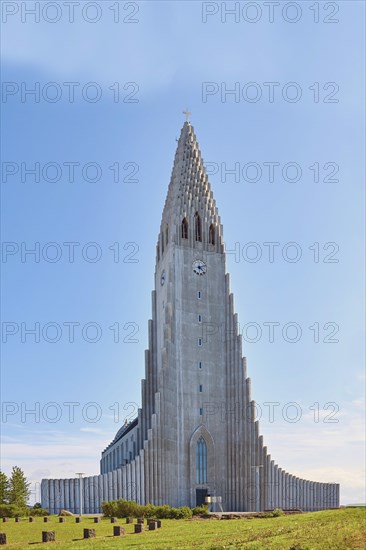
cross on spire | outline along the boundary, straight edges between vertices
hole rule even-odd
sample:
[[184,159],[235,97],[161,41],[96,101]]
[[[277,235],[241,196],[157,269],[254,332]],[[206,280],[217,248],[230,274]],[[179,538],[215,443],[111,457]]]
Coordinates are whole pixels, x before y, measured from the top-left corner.
[[192,113],[188,111],[188,109],[187,107],[185,111],[183,111],[183,113],[186,117],[186,121],[189,122],[189,118]]

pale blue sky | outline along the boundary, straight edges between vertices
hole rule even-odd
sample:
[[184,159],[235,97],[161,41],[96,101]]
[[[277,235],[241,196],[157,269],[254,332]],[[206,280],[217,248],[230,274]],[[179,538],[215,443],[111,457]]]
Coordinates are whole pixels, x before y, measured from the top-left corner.
[[[364,2],[333,2],[340,9],[335,16],[319,2],[320,23],[314,23],[313,2],[297,2],[302,14],[297,24],[284,21],[282,1],[272,24],[261,2],[262,16],[256,24],[228,17],[224,23],[220,11],[202,23],[202,2],[138,2],[137,23],[113,23],[112,1],[99,2],[100,20],[92,25],[76,10],[73,24],[60,1],[61,20],[53,24],[44,20],[55,15],[41,13],[39,24],[20,11],[4,17],[2,27],[3,85],[34,87],[36,81],[49,98],[55,90],[44,85],[54,81],[63,95],[57,103],[29,97],[22,103],[20,92],[3,99],[2,159],[20,172],[3,179],[2,240],[15,245],[56,242],[63,252],[59,262],[21,260],[20,252],[3,258],[2,321],[20,329],[2,345],[2,400],[16,405],[3,426],[3,466],[7,472],[14,463],[22,466],[34,483],[45,477],[71,477],[77,471],[98,473],[100,453],[133,408],[126,403],[140,403],[140,380],[143,375],[155,261],[155,245],[178,137],[184,118],[181,111],[188,105],[205,162],[219,169],[209,177],[224,227],[227,250],[255,241],[264,255],[256,264],[228,253],[227,260],[240,326],[255,322],[264,330],[258,343],[243,342],[256,402],[299,403],[303,412],[299,423],[285,422],[279,413],[271,424],[264,406],[260,427],[273,458],[293,474],[321,481],[340,481],[342,502],[363,501],[363,475],[364,323],[363,318],[364,238],[364,52]],[[36,342],[29,336],[21,343],[21,322],[27,325],[57,323],[64,329],[58,343]],[[64,167],[60,181],[35,181],[29,175],[21,182],[21,162],[29,167],[38,161],[42,167],[52,161]],[[222,177],[221,163],[229,169],[255,162],[264,170],[259,182],[235,181],[233,176]],[[75,342],[68,342],[67,322],[98,323],[103,335],[94,345],[82,339],[80,327],[75,328]],[[28,409],[56,401],[62,418],[56,423],[47,422],[41,413],[39,424],[32,415],[21,417],[22,401]],[[98,163],[103,173],[99,182],[87,181],[76,166],[74,182],[70,182],[64,162]],[[136,263],[114,262],[110,246],[119,241],[122,260],[133,248],[122,249],[126,243],[137,243]],[[120,82],[122,99],[137,87],[122,88],[127,82],[138,84],[135,103],[115,103],[111,86]],[[287,322],[296,322],[303,331],[299,343],[287,343],[280,334]],[[231,95],[201,97],[204,81],[223,91],[239,86],[239,102]],[[97,242],[103,255],[96,264],[84,260],[79,249],[89,242]],[[282,167],[295,161],[302,169],[301,180],[291,183],[281,177]],[[87,82],[95,82],[102,93],[101,101],[90,103],[79,92]],[[296,264],[284,260],[281,251],[288,242],[296,242],[303,255]],[[138,165],[137,182],[114,182],[110,166],[120,162],[122,179]],[[297,103],[283,100],[282,91],[287,82],[296,82],[303,95]],[[103,417],[94,423],[82,417],[81,408],[92,401],[97,403]],[[113,342],[113,323],[120,323],[122,341],[137,324],[136,343]],[[255,104],[244,99],[248,82],[255,82],[263,97]],[[337,423],[323,422],[326,402],[338,404]],[[322,342],[334,324],[322,329],[327,322],[339,325],[338,343]],[[65,242],[79,242],[74,263],[69,263]],[[267,322],[281,323],[273,344],[268,341]],[[268,181],[267,162],[281,163],[273,182]],[[326,103],[322,100],[335,89],[329,82],[338,84],[337,103]],[[69,422],[66,402],[78,402],[74,422]],[[74,103],[68,102],[66,82],[76,82]],[[326,162],[338,165],[337,182],[323,181],[333,167]],[[273,263],[269,262],[267,242],[278,242]],[[268,101],[268,82],[276,82],[274,102]],[[323,410],[320,422],[314,422],[314,402]],[[114,403],[120,404],[120,422],[113,422]],[[314,323],[320,323],[320,343],[314,343]],[[314,243],[320,243],[320,262],[314,262]],[[322,262],[336,248],[337,263]],[[314,162],[320,165],[320,182],[314,182]],[[320,83],[320,102],[314,102],[315,83]],[[121,19],[133,10],[121,2]],[[324,251],[324,243],[336,243]],[[326,17],[340,22],[324,23]]]

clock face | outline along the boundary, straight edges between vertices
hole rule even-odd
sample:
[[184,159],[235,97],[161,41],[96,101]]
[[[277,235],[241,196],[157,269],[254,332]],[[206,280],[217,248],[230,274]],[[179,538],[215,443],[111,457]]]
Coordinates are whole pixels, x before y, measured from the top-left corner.
[[198,275],[202,275],[206,274],[207,270],[207,267],[205,263],[201,260],[195,260],[192,265],[193,271]]
[[163,271],[161,275],[161,286],[163,286],[165,282],[165,271]]

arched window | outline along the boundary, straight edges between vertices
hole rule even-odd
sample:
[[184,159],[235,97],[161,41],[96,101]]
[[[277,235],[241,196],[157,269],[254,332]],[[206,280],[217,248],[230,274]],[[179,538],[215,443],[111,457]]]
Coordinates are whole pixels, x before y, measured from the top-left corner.
[[200,216],[199,216],[198,212],[196,212],[195,217],[195,240],[198,241],[202,241],[201,222]]
[[209,230],[209,244],[215,245],[215,226],[212,224],[211,223]]
[[182,238],[184,239],[188,239],[188,223],[186,218],[184,218],[182,222],[181,233]]
[[207,450],[206,443],[203,437],[201,435],[196,444],[196,484],[203,484],[207,483]]

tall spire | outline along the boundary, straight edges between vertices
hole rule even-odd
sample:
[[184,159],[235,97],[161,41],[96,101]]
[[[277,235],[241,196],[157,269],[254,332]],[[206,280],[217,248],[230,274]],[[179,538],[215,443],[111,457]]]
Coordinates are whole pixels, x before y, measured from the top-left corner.
[[[210,228],[214,228],[216,238],[211,240],[217,251],[221,251],[222,237],[222,228],[220,224],[220,219],[203,161],[194,129],[188,119],[183,125],[178,142],[169,186],[163,212],[160,231],[161,235],[168,230],[169,242],[173,241],[177,244],[181,244],[181,227],[183,220],[187,220],[188,228],[192,229],[194,225],[194,218],[198,215],[202,223],[202,242],[208,245]],[[189,244],[194,245],[195,238],[188,238]]]

